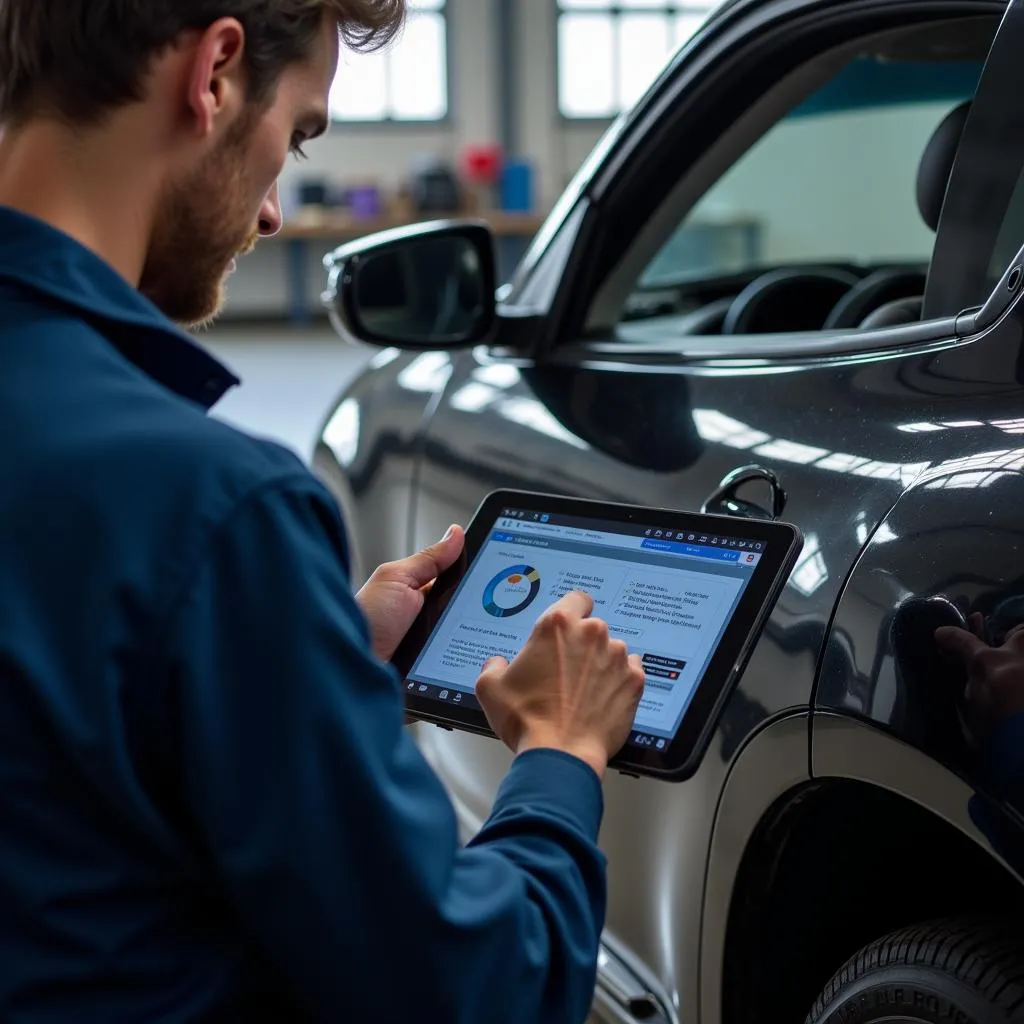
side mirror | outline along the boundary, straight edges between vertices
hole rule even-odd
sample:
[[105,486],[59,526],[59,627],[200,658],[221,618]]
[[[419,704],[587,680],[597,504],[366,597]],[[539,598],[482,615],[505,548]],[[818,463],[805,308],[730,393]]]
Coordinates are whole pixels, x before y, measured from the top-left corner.
[[330,277],[323,299],[336,330],[361,342],[413,350],[448,349],[478,344],[491,336],[497,320],[494,244],[489,226],[475,221],[441,221],[378,233],[337,248],[323,260]]

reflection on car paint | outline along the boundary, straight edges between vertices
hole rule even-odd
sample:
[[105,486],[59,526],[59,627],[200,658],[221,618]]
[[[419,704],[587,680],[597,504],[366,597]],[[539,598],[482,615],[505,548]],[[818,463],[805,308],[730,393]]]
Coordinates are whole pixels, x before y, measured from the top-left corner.
[[[613,350],[573,345],[585,365],[503,359],[500,349],[461,352],[434,379],[423,354],[379,366],[361,386],[358,451],[349,473],[359,521],[376,536],[399,497],[407,528],[390,532],[388,558],[429,542],[452,521],[466,519],[486,492],[503,485],[679,508],[697,508],[736,467],[759,462],[776,474],[790,496],[784,515],[804,530],[806,549],[720,722],[717,739],[695,779],[678,789],[613,776],[607,780],[603,844],[609,856],[609,929],[662,984],[670,1011],[688,1021],[800,1020],[811,1003],[784,987],[819,955],[832,970],[831,924],[914,912],[913,898],[942,913],[982,893],[985,910],[1020,907],[1021,885],[1008,883],[994,851],[1023,877],[1024,793],[980,767],[984,752],[962,728],[963,681],[929,646],[929,624],[901,614],[915,601],[937,601],[984,616],[995,636],[1024,620],[1024,449],[1015,446],[1024,429],[1024,316],[1017,306],[981,338],[904,339],[898,348],[857,349],[854,334],[842,359],[814,352],[817,337],[770,359],[772,337],[736,338],[747,359],[677,337],[663,339],[663,359],[648,338]],[[497,743],[428,729],[420,739],[467,821],[482,820],[509,761]],[[787,869],[799,821],[828,854],[801,853],[828,926],[783,914],[782,925],[803,937],[780,943],[762,923]],[[506,300],[525,285],[557,226],[553,216]],[[977,868],[951,885],[936,850]],[[771,3],[742,7],[769,18]],[[581,199],[568,193],[559,216]]]
[[353,398],[346,398],[339,405],[322,430],[321,441],[328,446],[341,466],[345,468],[350,467],[359,452],[360,432],[360,414],[359,403]]
[[398,386],[410,391],[434,394],[443,390],[451,371],[451,357],[445,352],[429,352],[417,357],[400,371],[395,378]]

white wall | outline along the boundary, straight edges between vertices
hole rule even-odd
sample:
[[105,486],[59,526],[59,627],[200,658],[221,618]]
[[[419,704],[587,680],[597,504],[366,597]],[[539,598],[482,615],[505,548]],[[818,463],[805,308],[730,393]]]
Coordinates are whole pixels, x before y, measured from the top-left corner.
[[551,206],[600,137],[607,125],[590,123],[574,124],[559,118],[557,107],[556,19],[554,13],[554,0],[520,0],[518,7],[518,30],[523,63],[517,76],[518,94],[516,98],[519,115],[517,129],[523,156],[535,165],[537,176],[537,192],[546,209]]

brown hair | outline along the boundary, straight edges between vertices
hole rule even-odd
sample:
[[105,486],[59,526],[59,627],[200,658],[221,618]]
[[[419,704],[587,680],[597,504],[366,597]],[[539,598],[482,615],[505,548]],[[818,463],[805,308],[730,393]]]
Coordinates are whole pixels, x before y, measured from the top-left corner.
[[388,43],[402,26],[406,0],[0,0],[0,123],[14,126],[42,113],[76,124],[94,123],[115,107],[142,99],[145,76],[153,58],[189,30],[203,30],[221,17],[235,17],[245,29],[249,100],[258,104],[271,96],[282,70],[309,55],[326,14],[337,17],[343,43],[357,51],[372,51]]

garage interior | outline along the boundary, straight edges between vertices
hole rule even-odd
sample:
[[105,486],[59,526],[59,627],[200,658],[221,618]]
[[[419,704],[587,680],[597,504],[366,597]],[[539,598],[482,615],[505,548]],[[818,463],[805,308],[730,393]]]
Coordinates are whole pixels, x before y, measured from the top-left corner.
[[[409,798],[407,824],[442,823],[464,845],[486,830],[517,758],[485,728],[466,727],[482,652],[516,656],[544,601],[591,588],[608,637],[625,639],[643,677],[619,750],[600,764],[606,916],[599,954],[587,1024],[1024,1024],[1024,447],[1024,105],[1024,0],[409,0],[405,28],[381,52],[342,52],[329,103],[330,130],[289,157],[278,184],[283,226],[233,263],[219,315],[192,335],[240,379],[209,415],[295,451],[342,512],[329,541],[350,560],[335,597],[469,520],[493,491],[524,498],[478,529],[474,587],[451,588],[423,649],[403,664],[403,642],[381,655],[371,626],[372,669],[390,660],[409,730],[448,803],[432,817]],[[565,873],[538,871],[514,862],[528,921],[546,941],[563,921],[543,885],[566,894]],[[752,588],[772,530],[791,526],[798,540],[774,590]],[[615,503],[622,519],[573,518],[560,501]],[[568,944],[534,957],[551,976],[575,967]],[[416,232],[416,225],[466,218],[487,224],[486,252],[467,225]],[[717,662],[738,608],[757,624]],[[700,703],[713,667],[723,668],[722,701]],[[697,740],[683,730],[694,707],[715,720]],[[438,946],[460,926],[426,911]],[[272,618],[278,612],[259,584],[246,590]],[[656,517],[689,517],[698,527],[674,531]],[[312,742],[303,785],[323,767]],[[692,739],[701,753],[666,768]],[[292,543],[284,561],[307,570]],[[421,659],[436,642],[433,675]],[[394,700],[394,735],[406,743]]]
[[[483,216],[496,230],[500,273],[507,275],[548,211],[615,116],[642,94],[676,46],[698,29],[715,4],[700,0],[665,4],[634,0],[622,4],[541,0],[415,0],[403,35],[380,56],[343,53],[331,106],[334,122],[327,136],[308,147],[306,160],[289,160],[281,180],[284,230],[241,259],[228,287],[225,308],[215,327],[199,337],[244,380],[215,410],[228,421],[279,439],[308,458],[321,417],[369,352],[343,346],[329,326],[319,298],[326,280],[321,257],[337,244],[380,229],[451,214]],[[750,234],[750,224],[726,211],[712,231],[728,247]]]
[[[309,160],[289,164],[281,181],[286,227],[239,263],[221,320],[203,339],[245,380],[214,412],[241,427],[277,437],[309,459],[327,411],[375,350],[343,345],[328,323],[319,297],[326,280],[321,257],[334,246],[380,229],[453,214],[483,217],[494,231],[499,280],[505,281],[549,211],[617,116],[628,109],[718,5],[695,0],[421,0],[413,5],[405,39],[380,58],[344,56],[338,79],[336,119],[329,136],[309,148]],[[931,912],[949,864],[960,881],[942,905],[952,915],[1020,900],[957,834],[878,789],[849,780],[800,789],[778,805],[753,838],[736,877],[748,924],[729,923],[732,951],[699,997],[687,991],[684,1004],[702,1007],[702,1021],[801,1021],[827,978],[852,950]],[[892,111],[851,109],[807,131],[799,118],[779,124],[719,180],[715,178],[751,143],[740,128],[707,168],[710,193],[680,194],[668,203],[697,210],[667,246],[640,244],[619,269],[622,291],[596,307],[590,326],[641,346],[666,328],[661,320],[619,318],[626,293],[642,272],[656,279],[659,263],[714,268],[786,265],[840,255],[823,247],[840,238],[842,255],[925,265],[930,257],[955,149],[938,129],[957,95],[955,91]],[[670,995],[610,937],[603,948],[598,1021],[673,1020]],[[759,435],[736,419],[696,424],[703,438],[741,449],[774,444],[773,457],[851,464],[868,460]],[[793,583],[810,596],[828,580],[827,566],[812,536]],[[423,543],[442,522],[441,481],[427,482],[418,498]],[[466,410],[501,391],[496,367],[491,378],[465,384]],[[413,58],[437,80],[413,94],[398,69]],[[630,920],[631,878],[613,880],[616,921]],[[629,831],[606,837],[612,858],[637,860]],[[991,23],[975,38],[965,29],[963,49],[972,62],[984,54]],[[414,361],[429,389],[445,357],[426,355]],[[841,51],[814,71],[823,83],[858,51]],[[767,106],[813,91],[815,82],[798,77],[788,93],[764,99]],[[666,950],[698,943],[667,925],[658,938]],[[901,938],[906,948],[926,948],[935,936],[925,930]],[[846,933],[831,938],[820,922],[831,913],[845,922]],[[923,849],[944,846],[949,862],[919,864]],[[705,315],[702,307],[679,317],[682,333],[702,334],[686,317]],[[962,87],[969,96],[978,70],[964,61]],[[671,872],[652,855],[643,860],[652,875]],[[770,936],[793,930],[792,945],[777,945]],[[867,306],[851,321],[826,326],[861,327]],[[715,847],[711,854],[727,861],[739,851]],[[613,779],[609,799],[630,799]],[[901,57],[897,38],[880,62]],[[815,322],[793,330],[818,330],[827,310]],[[465,749],[465,759],[484,758],[477,748]],[[965,936],[954,932],[945,954]],[[828,891],[831,912],[818,901]],[[844,810],[830,802],[839,792]]]
[[676,43],[700,27],[713,3],[556,4],[551,0],[420,0],[411,4],[407,26],[399,40],[378,56],[343,53],[331,109],[335,119],[327,136],[308,147],[306,160],[289,160],[280,183],[285,228],[242,259],[228,286],[226,305],[216,325],[199,337],[243,379],[243,387],[227,395],[214,412],[231,422],[281,440],[308,458],[322,416],[370,351],[344,347],[329,326],[319,298],[326,281],[321,258],[337,244],[380,229],[451,214],[482,216],[496,229],[500,272],[508,273],[568,181],[616,115],[643,92]]
[[[214,414],[282,441],[308,458],[322,415],[369,355],[369,349],[343,346],[327,321],[321,298],[326,279],[322,259],[335,246],[379,230],[452,215],[484,218],[494,231],[499,280],[506,280],[552,206],[617,116],[642,95],[678,47],[697,31],[717,4],[700,0],[672,3],[653,0],[420,0],[412,4],[405,33],[386,52],[369,56],[343,53],[332,99],[332,128],[300,161],[289,160],[280,182],[284,229],[239,260],[221,317],[198,338],[239,374],[244,384],[221,401]],[[685,258],[704,266],[782,262],[817,255],[815,233],[844,237],[854,249],[862,232],[854,204],[838,205],[833,192],[814,183],[850,177],[850,161],[879,146],[877,120],[852,112],[831,127],[827,144],[786,125],[768,138],[756,166],[740,166],[717,186],[660,258],[670,264]],[[868,248],[899,257],[929,252],[935,234],[905,197],[913,191],[921,157],[942,107],[929,105],[892,119],[884,131],[901,141],[880,168],[865,160],[858,172],[861,187],[874,195],[878,216]],[[794,173],[807,178],[806,188],[793,181]],[[822,161],[835,160],[833,176]]]

